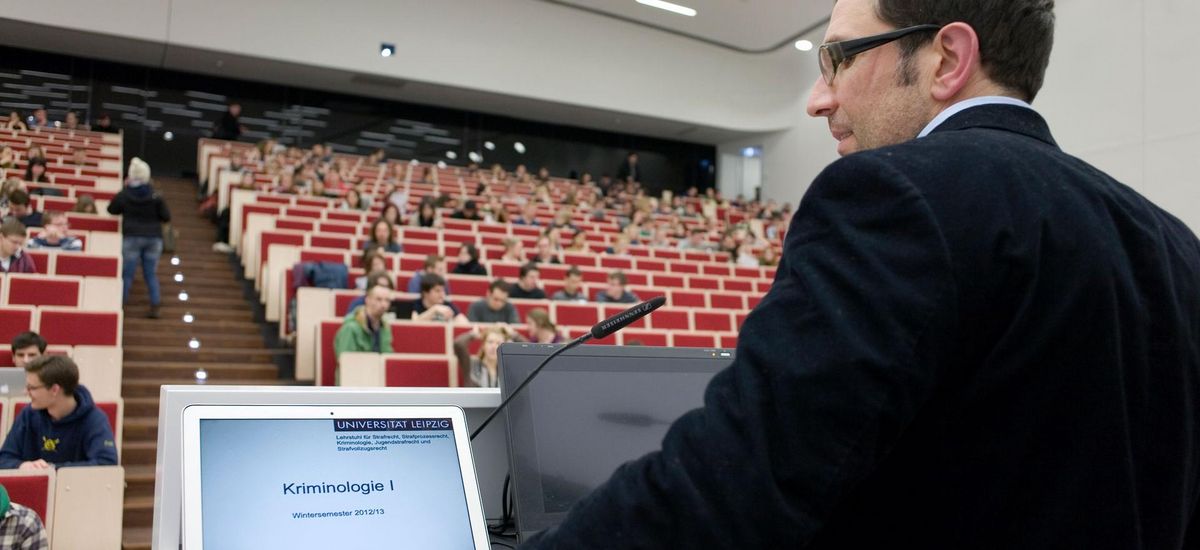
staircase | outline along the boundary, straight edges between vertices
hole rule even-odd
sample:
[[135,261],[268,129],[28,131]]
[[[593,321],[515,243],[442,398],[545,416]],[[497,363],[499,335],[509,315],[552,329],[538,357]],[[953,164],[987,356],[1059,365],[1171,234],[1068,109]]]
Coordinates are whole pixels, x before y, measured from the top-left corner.
[[[290,360],[291,350],[270,349],[265,342],[268,328],[255,308],[256,300],[245,294],[239,268],[229,255],[212,251],[217,228],[208,220],[197,215],[195,181],[183,179],[159,179],[155,183],[166,200],[180,235],[176,256],[181,260],[178,266],[171,265],[171,255],[165,253],[157,268],[162,294],[161,319],[148,319],[149,297],[139,271],[124,312],[124,357],[122,395],[125,403],[124,436],[120,459],[126,470],[123,549],[150,549],[158,420],[159,389],[162,384],[197,384],[197,369],[204,368],[208,384],[237,384],[270,385],[292,382],[280,381],[276,360]],[[200,343],[196,350],[188,347],[192,337]],[[191,323],[184,322],[186,312],[195,316]],[[181,301],[179,293],[187,290],[187,302]],[[183,273],[183,282],[173,280],[176,273]]]

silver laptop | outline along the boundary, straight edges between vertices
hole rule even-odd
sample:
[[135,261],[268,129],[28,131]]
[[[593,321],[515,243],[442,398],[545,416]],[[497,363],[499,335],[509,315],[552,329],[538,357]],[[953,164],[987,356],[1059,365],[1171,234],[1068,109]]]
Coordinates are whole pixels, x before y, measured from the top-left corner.
[[[517,528],[521,540],[561,522],[571,506],[609,478],[619,465],[660,449],[663,436],[678,417],[703,404],[703,393],[714,374],[731,364],[734,350],[726,349],[596,346],[575,347],[556,358],[507,406],[506,413]],[[506,398],[557,345],[511,343],[500,346],[499,357],[502,395]]]
[[25,395],[26,378],[26,373],[24,369],[15,367],[0,367],[0,397],[17,396],[21,396]]
[[451,406],[227,406],[194,405],[183,412],[183,549],[282,549],[311,548],[487,550],[489,542],[462,409]]

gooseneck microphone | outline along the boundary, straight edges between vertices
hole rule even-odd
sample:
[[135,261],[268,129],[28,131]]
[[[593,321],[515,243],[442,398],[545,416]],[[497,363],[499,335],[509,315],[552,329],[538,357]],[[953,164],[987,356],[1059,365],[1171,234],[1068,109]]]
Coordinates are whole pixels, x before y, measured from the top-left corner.
[[665,297],[660,296],[646,301],[608,318],[593,326],[590,331],[566,344],[549,355],[533,370],[471,434],[469,439],[474,440],[499,413],[504,410],[510,401],[533,380],[550,361],[562,353],[593,338],[602,339],[616,332],[664,305],[666,301]]

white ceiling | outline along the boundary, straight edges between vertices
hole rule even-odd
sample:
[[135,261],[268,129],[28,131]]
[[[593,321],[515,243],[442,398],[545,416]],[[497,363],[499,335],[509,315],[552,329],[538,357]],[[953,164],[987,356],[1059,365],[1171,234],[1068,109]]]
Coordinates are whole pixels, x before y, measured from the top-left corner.
[[684,16],[640,4],[633,0],[545,0],[555,3],[615,17],[634,23],[655,27],[740,51],[759,53],[769,51],[781,46],[789,46],[802,33],[819,27],[827,21],[833,2],[829,0],[674,0],[672,2],[697,10],[697,15],[693,17]]

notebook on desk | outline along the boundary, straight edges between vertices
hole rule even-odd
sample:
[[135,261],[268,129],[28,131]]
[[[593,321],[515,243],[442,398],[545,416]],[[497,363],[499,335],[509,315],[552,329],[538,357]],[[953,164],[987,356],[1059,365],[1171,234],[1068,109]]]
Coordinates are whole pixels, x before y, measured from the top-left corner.
[[[731,364],[734,350],[722,349],[597,346],[580,346],[559,356],[509,403],[506,413],[517,529],[521,540],[561,522],[572,505],[606,480],[622,464],[659,449],[664,435],[675,419],[703,404],[703,393],[713,375]],[[511,343],[501,345],[499,355],[502,394],[506,399],[513,388],[522,382],[557,345]]]
[[460,550],[487,550],[489,543],[463,412],[452,406],[286,406],[193,405],[183,412],[183,546],[184,550],[254,548],[258,549],[333,548],[377,549],[408,548]]

